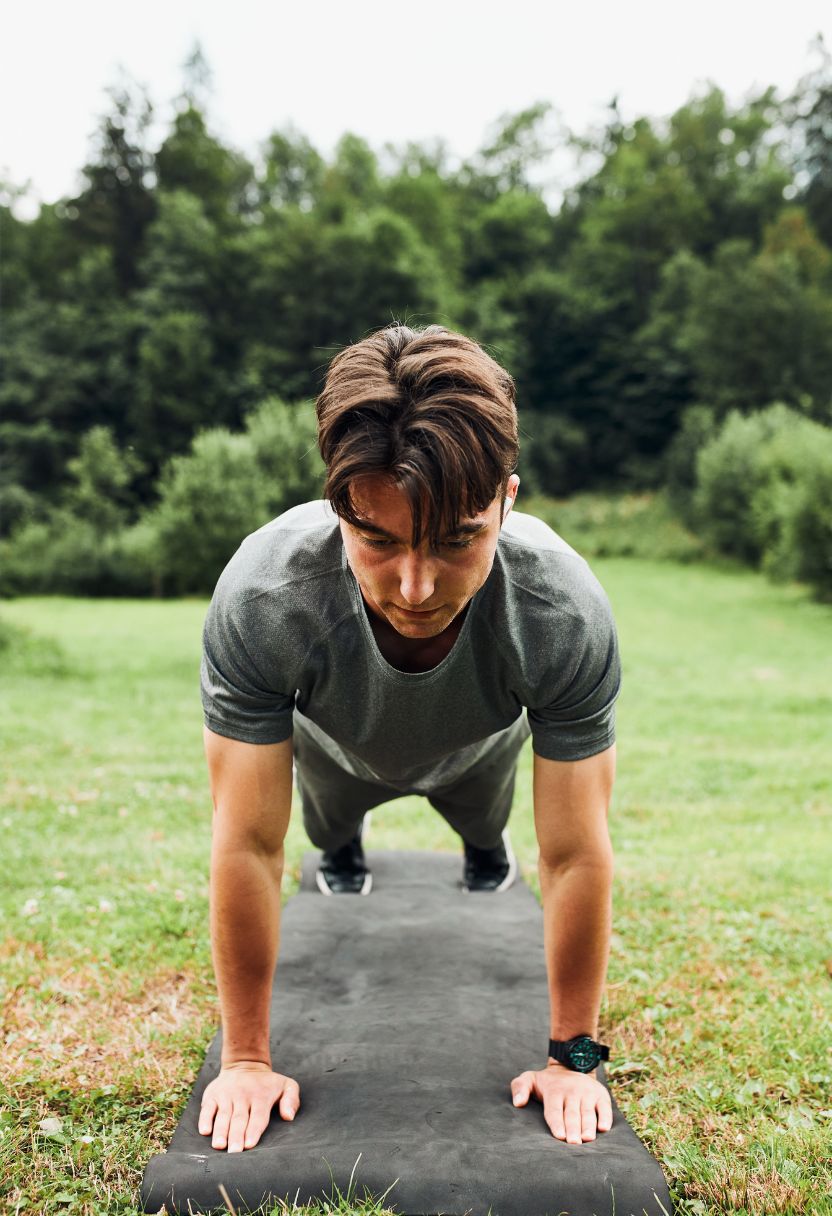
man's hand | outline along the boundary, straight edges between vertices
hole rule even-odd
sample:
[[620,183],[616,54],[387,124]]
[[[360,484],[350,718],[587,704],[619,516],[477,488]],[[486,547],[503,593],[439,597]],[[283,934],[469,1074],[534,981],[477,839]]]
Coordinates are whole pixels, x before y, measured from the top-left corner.
[[255,1147],[269,1122],[272,1107],[279,1100],[279,1115],[286,1120],[293,1120],[300,1104],[300,1090],[297,1082],[291,1078],[273,1071],[266,1063],[243,1061],[224,1067],[216,1078],[206,1086],[202,1100],[198,1129],[201,1134],[210,1135],[213,1127],[212,1148],[217,1149],[227,1148],[229,1152],[238,1152]]
[[542,1101],[545,1121],[556,1138],[575,1144],[594,1140],[596,1136],[596,1124],[599,1132],[609,1131],[613,1121],[611,1100],[607,1091],[593,1076],[576,1072],[558,1064],[552,1064],[543,1069],[525,1071],[510,1082],[514,1106],[525,1106],[532,1095]]

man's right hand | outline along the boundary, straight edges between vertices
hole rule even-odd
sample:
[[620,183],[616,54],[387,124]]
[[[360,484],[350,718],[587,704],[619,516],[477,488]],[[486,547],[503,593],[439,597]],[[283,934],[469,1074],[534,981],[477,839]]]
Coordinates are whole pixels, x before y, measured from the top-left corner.
[[300,1104],[300,1091],[298,1083],[293,1078],[274,1072],[265,1062],[241,1061],[223,1067],[217,1077],[206,1086],[202,1100],[198,1129],[201,1134],[210,1135],[213,1129],[212,1148],[236,1152],[255,1147],[269,1122],[272,1108],[279,1101],[279,1115],[286,1120],[293,1120]]

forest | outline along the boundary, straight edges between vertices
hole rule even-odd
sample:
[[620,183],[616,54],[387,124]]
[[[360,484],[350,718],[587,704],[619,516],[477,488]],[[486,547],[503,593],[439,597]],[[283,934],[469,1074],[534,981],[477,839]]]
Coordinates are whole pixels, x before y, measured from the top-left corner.
[[[522,489],[562,499],[580,492],[656,491],[716,549],[785,577],[806,579],[823,599],[832,595],[832,58],[819,37],[807,52],[807,70],[789,97],[768,88],[732,105],[717,85],[700,88],[672,115],[625,121],[613,99],[601,128],[577,134],[557,124],[547,101],[499,119],[476,155],[458,162],[442,140],[375,149],[348,131],[327,160],[294,125],[272,132],[251,159],[222,141],[212,129],[206,65],[195,52],[161,142],[151,99],[128,79],[113,87],[75,196],[42,205],[34,219],[19,218],[15,204],[23,188],[5,182],[0,216],[3,316],[0,410],[0,595],[52,592],[113,595],[206,593],[243,535],[292,504],[321,493],[313,405],[329,361],[340,348],[397,319],[416,326],[437,322],[470,335],[510,371],[518,385]],[[554,208],[535,181],[541,167],[566,150],[579,170]]]

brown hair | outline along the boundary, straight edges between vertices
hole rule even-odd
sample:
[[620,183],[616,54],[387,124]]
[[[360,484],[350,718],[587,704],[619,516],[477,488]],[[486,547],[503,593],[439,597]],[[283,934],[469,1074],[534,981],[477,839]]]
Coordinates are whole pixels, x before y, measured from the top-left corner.
[[328,472],[323,493],[339,516],[355,526],[360,523],[349,492],[356,477],[384,473],[406,492],[412,510],[414,547],[418,546],[426,529],[431,546],[436,547],[444,530],[453,533],[463,515],[472,516],[484,510],[505,487],[516,466],[519,451],[515,385],[511,376],[472,339],[437,324],[418,329],[395,323],[341,350],[330,362],[323,389],[316,401],[319,448]]

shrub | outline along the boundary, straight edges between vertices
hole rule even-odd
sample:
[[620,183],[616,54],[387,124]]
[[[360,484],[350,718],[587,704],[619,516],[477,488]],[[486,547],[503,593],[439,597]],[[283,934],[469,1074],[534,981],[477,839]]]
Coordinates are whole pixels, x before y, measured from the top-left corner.
[[160,581],[166,593],[179,595],[206,592],[212,588],[220,572],[244,537],[268,519],[264,489],[258,474],[251,438],[245,434],[233,434],[221,428],[199,433],[192,442],[189,453],[171,458],[160,476],[160,498],[149,519],[155,539],[151,547],[157,562]]
[[293,505],[320,496],[323,466],[317,450],[315,415],[311,404],[289,405],[273,397],[267,400],[248,416],[245,432],[236,434],[220,428],[202,432],[193,439],[189,453],[172,458],[161,474],[159,502],[147,518],[148,532],[131,537],[146,570],[148,559],[153,568],[156,584],[168,594],[209,593],[219,574],[246,535]]
[[772,578],[794,578],[808,582],[820,598],[832,598],[832,430],[779,403],[748,417],[732,411],[715,437],[701,449],[696,463],[697,483],[693,498],[693,508],[702,536],[720,551],[761,566]]
[[832,600],[832,430],[807,420],[802,420],[799,429],[794,435],[777,435],[767,446],[762,459],[768,470],[768,482],[754,503],[758,530],[765,537],[762,564],[764,569],[773,579],[782,580],[791,578],[807,582],[821,599]]
[[0,544],[0,594],[5,597],[26,594],[61,594],[85,596],[124,595],[117,534],[102,533],[96,525],[64,508],[57,508],[44,520],[25,523],[13,531],[9,538]]
[[158,481],[159,501],[131,526],[127,524],[132,480],[140,468],[130,453],[120,452],[108,428],[95,427],[82,438],[78,456],[69,463],[71,480],[58,507],[40,505],[40,517],[23,509],[8,538],[0,543],[0,595],[55,593],[83,595],[143,595],[207,593],[244,536],[295,504],[321,496],[324,468],[318,452],[315,413],[311,402],[292,405],[271,397],[249,415],[242,434],[219,428],[201,432],[193,440],[188,453],[170,458]]
[[702,543],[681,524],[669,507],[665,493],[648,493],[616,495],[585,493],[560,501],[534,496],[521,498],[519,508],[544,520],[585,558],[608,557],[634,557],[652,560],[694,561],[702,556]]
[[696,404],[687,408],[682,416],[680,426],[662,457],[663,477],[670,505],[689,527],[695,522],[692,503],[697,481],[697,460],[699,452],[717,433],[718,427],[714,410],[702,404]]
[[0,536],[7,536],[17,527],[36,518],[39,512],[41,505],[37,496],[22,485],[11,482],[0,486]]
[[700,449],[696,461],[696,486],[692,498],[692,519],[701,535],[717,550],[752,564],[760,562],[764,547],[764,531],[761,527],[761,496],[771,475],[763,459],[764,446],[777,433],[798,425],[802,417],[784,404],[776,404],[763,411],[744,416],[735,410],[730,412],[716,435]]
[[246,431],[252,442],[254,456],[263,485],[264,498],[271,518],[293,506],[321,497],[325,469],[317,446],[317,422],[313,403],[305,401],[292,406],[274,397],[267,399],[246,417]]

